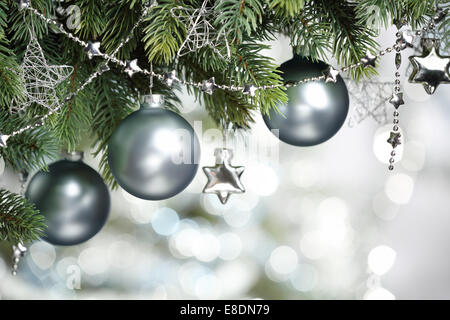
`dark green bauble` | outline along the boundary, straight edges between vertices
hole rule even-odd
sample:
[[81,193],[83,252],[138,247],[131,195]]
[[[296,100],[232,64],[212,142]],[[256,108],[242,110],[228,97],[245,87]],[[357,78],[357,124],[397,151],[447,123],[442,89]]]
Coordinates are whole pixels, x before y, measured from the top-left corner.
[[110,206],[110,194],[102,178],[94,169],[80,161],[61,160],[50,165],[48,172],[41,171],[34,175],[27,188],[25,196],[31,201],[46,219],[47,228],[44,240],[55,245],[77,245],[90,239],[98,233],[105,224],[109,214]]
[[119,185],[129,193],[139,198],[149,200],[160,200],[172,197],[184,190],[194,178],[198,169],[198,161],[200,154],[200,146],[199,141],[192,127],[184,118],[172,111],[165,109],[163,96],[159,95],[145,96],[140,109],[123,120],[111,136],[108,147],[108,160],[111,171]]
[[[288,103],[279,105],[278,108],[281,114],[275,110],[271,110],[269,114],[264,116],[264,120],[269,130],[278,129],[278,135],[279,139],[291,145],[304,147],[318,145],[330,139],[337,133],[344,123],[349,110],[349,96],[345,83],[339,75],[337,83],[327,83],[323,81],[310,82],[293,87],[287,89]],[[285,81],[297,81],[307,78],[321,76],[324,71],[329,67],[326,63],[320,61],[314,62],[307,58],[295,55],[294,58],[282,64],[279,69],[284,73],[282,75]],[[276,136],[277,131],[272,131]]]

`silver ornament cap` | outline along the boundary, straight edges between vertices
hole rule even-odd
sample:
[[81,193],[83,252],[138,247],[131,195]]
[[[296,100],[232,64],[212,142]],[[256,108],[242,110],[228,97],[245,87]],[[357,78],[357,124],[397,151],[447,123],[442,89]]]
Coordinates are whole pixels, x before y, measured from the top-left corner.
[[156,94],[153,94],[149,95],[145,95],[141,97],[141,107],[144,108],[159,108],[164,106],[165,100],[164,95]]

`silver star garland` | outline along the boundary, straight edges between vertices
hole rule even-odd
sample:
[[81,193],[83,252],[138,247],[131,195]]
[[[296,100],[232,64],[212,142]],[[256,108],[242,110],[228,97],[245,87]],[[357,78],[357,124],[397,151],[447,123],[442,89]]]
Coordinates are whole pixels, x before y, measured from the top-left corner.
[[[186,26],[187,32],[186,38],[180,47],[177,53],[177,57],[179,57],[197,51],[202,48],[208,46],[223,59],[229,59],[231,55],[226,33],[217,31],[211,23],[215,18],[215,5],[207,9],[208,0],[204,0],[202,6],[198,9],[188,8],[180,6],[171,9],[171,13],[173,17],[179,20],[182,24]],[[218,48],[223,46],[225,44],[225,50],[219,50]]]
[[231,161],[233,157],[233,153],[232,149],[220,148],[215,149],[216,164],[212,167],[203,167],[204,172],[208,178],[208,182],[203,191],[203,193],[211,193],[217,195],[222,204],[226,204],[231,194],[244,193],[245,189],[240,179],[240,178],[246,168],[242,166],[236,167],[231,165]]

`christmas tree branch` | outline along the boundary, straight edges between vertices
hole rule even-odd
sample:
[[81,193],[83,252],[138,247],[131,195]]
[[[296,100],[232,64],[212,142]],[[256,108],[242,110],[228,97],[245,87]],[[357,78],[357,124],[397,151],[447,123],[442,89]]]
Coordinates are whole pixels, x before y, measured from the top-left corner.
[[0,240],[5,240],[14,244],[21,243],[27,243],[40,238],[43,234],[46,227],[45,222],[45,218],[36,210],[34,206],[21,196],[2,189],[0,189]]

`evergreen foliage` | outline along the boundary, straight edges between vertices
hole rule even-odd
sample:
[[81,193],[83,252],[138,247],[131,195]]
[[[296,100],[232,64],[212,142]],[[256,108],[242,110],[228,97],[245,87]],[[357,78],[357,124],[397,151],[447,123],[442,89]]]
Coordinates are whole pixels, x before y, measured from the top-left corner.
[[[132,38],[116,55],[121,59],[137,59],[140,66],[148,69],[151,63],[158,74],[174,68],[187,80],[200,81],[214,76],[217,83],[240,86],[249,83],[264,85],[280,84],[282,79],[273,60],[261,51],[269,47],[264,42],[275,39],[280,33],[288,36],[296,53],[327,61],[334,56],[341,65],[355,63],[369,51],[375,52],[380,49],[375,39],[378,32],[369,22],[388,27],[400,19],[417,28],[425,24],[433,13],[434,0],[222,0],[215,8],[216,18],[211,22],[215,29],[226,34],[231,52],[230,60],[224,59],[208,46],[182,57],[175,63],[176,55],[188,32],[187,27],[171,15],[173,7],[200,8],[204,0],[158,0],[157,5],[153,6]],[[29,170],[45,167],[45,160],[57,157],[60,149],[75,150],[87,137],[93,141],[94,154],[101,157],[101,171],[108,185],[116,186],[109,170],[106,157],[108,140],[117,125],[138,106],[139,96],[148,92],[149,78],[139,75],[130,78],[117,66],[110,62],[111,70],[102,75],[62,108],[61,112],[52,116],[44,127],[27,132],[8,141],[8,148],[0,150],[0,154],[9,166],[18,170]],[[0,6],[0,133],[7,134],[18,128],[36,121],[35,117],[45,114],[46,110],[33,104],[24,114],[11,114],[11,107],[23,99],[24,84],[18,75],[21,61],[29,39],[29,29],[32,24],[49,63],[70,65],[74,67],[73,75],[57,88],[61,98],[77,89],[98,67],[102,61],[99,57],[89,60],[81,47],[27,11],[19,11],[16,0],[1,0]],[[81,23],[72,32],[85,41],[100,41],[104,52],[111,53],[128,34],[143,12],[147,0],[65,0],[32,0],[31,5],[45,15],[65,24],[67,16],[58,15],[56,8],[77,5],[81,11]],[[257,110],[265,113],[287,99],[284,89],[278,88],[257,92],[255,97],[246,96],[241,93],[217,90],[213,95],[206,94],[195,88],[187,88],[197,96],[217,125],[227,118],[238,128],[248,128]],[[15,217],[26,217],[32,209],[19,199],[3,191],[0,196],[13,204],[17,211]],[[179,103],[175,90],[171,90],[155,79],[154,92],[165,94],[170,108],[175,109]],[[21,231],[34,224],[28,224],[21,229],[5,229],[3,222],[0,235],[11,240],[18,240]],[[376,71],[372,68],[360,68],[351,75],[356,78],[373,75]],[[35,238],[40,232],[30,229],[21,235],[24,240]],[[449,30],[450,14],[441,26]],[[440,0],[442,6],[448,7],[448,1]],[[0,211],[0,217],[5,218],[5,213]],[[376,7],[378,15],[372,14]]]

